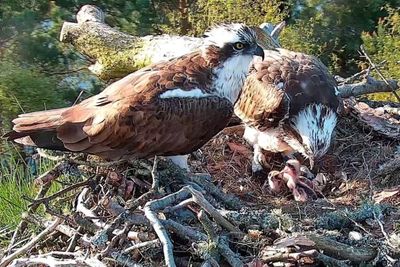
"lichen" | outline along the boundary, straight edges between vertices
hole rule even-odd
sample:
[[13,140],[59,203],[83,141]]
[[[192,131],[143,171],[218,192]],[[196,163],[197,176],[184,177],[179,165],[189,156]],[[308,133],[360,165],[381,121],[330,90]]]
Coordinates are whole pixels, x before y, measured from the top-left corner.
[[316,222],[316,228],[320,228],[324,229],[331,230],[346,228],[350,227],[354,222],[360,223],[365,221],[368,219],[374,219],[375,217],[379,218],[388,210],[388,206],[386,205],[375,204],[367,201],[363,203],[361,207],[357,209],[352,211],[348,210],[344,211],[335,211],[327,214],[319,218]]

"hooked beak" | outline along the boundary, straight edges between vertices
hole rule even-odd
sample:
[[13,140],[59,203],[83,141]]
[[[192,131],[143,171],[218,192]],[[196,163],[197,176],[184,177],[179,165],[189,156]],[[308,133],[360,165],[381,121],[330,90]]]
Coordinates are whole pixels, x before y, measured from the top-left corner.
[[262,59],[263,61],[264,59],[264,51],[258,44],[254,52],[255,57],[256,56],[260,56]]

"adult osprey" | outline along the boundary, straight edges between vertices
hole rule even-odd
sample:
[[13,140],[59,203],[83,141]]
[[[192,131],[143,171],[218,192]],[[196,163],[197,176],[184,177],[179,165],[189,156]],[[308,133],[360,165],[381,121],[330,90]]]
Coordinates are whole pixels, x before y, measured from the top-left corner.
[[[337,112],[339,101],[336,95],[336,83],[326,67],[316,57],[279,48],[275,51],[267,51],[263,62],[257,62],[253,64],[240,96],[235,106],[235,113],[245,124],[244,138],[254,147],[254,154],[252,168],[254,172],[262,170],[262,162],[264,158],[262,151],[280,152],[287,155],[297,152],[308,158],[312,167],[315,160],[320,159],[329,149],[337,121]],[[261,29],[258,33],[260,40],[270,37]]]
[[[146,158],[158,155],[166,156],[185,155],[199,148],[226,126],[233,112],[233,108],[248,73],[248,69],[254,55],[264,57],[263,49],[257,44],[255,31],[243,24],[229,24],[215,27],[205,34],[204,45],[197,51],[139,70],[112,84],[99,94],[87,99],[72,107],[24,114],[13,120],[13,131],[7,134],[8,139],[24,145],[32,145],[42,148],[94,154],[110,160],[133,157]],[[187,167],[187,163],[177,160],[181,167]]]

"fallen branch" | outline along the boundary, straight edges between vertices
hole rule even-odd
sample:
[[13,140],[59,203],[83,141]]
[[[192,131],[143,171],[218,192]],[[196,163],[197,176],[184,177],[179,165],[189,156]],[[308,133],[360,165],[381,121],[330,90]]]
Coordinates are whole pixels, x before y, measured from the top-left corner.
[[327,255],[339,259],[348,260],[354,263],[358,263],[367,262],[375,258],[377,254],[377,250],[372,248],[359,248],[342,243],[336,241],[329,238],[313,234],[306,234],[306,237],[313,241],[315,243],[315,247]]
[[57,226],[61,224],[64,221],[58,217],[49,227],[44,230],[31,240],[13,253],[9,255],[2,259],[0,263],[0,267],[5,267],[9,265],[13,260],[26,253],[40,241],[55,230]]
[[10,265],[10,267],[36,266],[61,267],[65,266],[66,267],[79,267],[83,266],[94,267],[107,267],[101,261],[95,258],[86,257],[84,255],[77,253],[63,252],[55,251],[50,253],[38,255],[33,255],[27,258],[22,258],[14,260]]
[[368,61],[369,62],[371,67],[377,72],[380,77],[391,90],[391,91],[396,98],[399,103],[400,101],[400,97],[397,93],[396,91],[398,88],[398,86],[395,87],[391,85],[381,72],[379,68],[377,68],[375,64],[370,57],[366,51],[363,45],[360,46],[361,51],[364,56]]
[[338,86],[339,96],[343,98],[355,97],[367,94],[375,93],[388,92],[392,92],[399,89],[399,85],[397,80],[388,80],[387,83],[384,81],[377,80],[369,76],[367,79],[361,82],[350,84],[345,84]]
[[[100,18],[92,19],[83,20],[79,19],[78,23],[64,22],[63,26],[60,33],[60,41],[66,43],[72,44],[76,50],[92,59],[96,59],[96,63],[90,66],[89,70],[102,79],[110,79],[123,77],[151,63],[185,54],[201,46],[201,39],[192,37],[169,36],[169,35],[138,37],[132,36],[121,32],[107,25]],[[87,17],[94,13],[99,13],[99,8],[87,5],[82,7],[78,14],[83,15],[80,17]]]

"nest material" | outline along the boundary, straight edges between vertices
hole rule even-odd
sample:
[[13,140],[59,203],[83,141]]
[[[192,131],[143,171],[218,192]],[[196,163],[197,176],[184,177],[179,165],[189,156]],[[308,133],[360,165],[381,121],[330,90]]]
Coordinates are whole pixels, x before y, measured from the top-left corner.
[[[306,203],[295,203],[291,196],[277,196],[262,188],[266,177],[251,177],[251,149],[241,137],[243,129],[239,126],[226,129],[189,158],[194,172],[209,172],[211,176],[189,175],[160,159],[156,169],[152,168],[152,162],[144,161],[104,163],[93,157],[88,158],[64,156],[56,167],[37,179],[41,189],[36,199],[29,199],[32,203],[20,226],[15,233],[8,250],[0,266],[28,266],[36,263],[45,266],[100,266],[104,265],[137,266],[153,266],[162,262],[170,266],[186,266],[190,264],[208,266],[263,266],[299,265],[304,266],[315,266],[322,263],[331,266],[347,266],[365,261],[375,264],[379,262],[388,266],[399,256],[398,243],[399,196],[400,188],[394,186],[399,185],[398,162],[399,157],[398,142],[375,133],[354,115],[342,116],[339,123],[336,141],[330,153],[320,165],[319,176],[328,181],[323,186],[324,198]],[[284,163],[280,155],[266,155],[270,170],[281,169]],[[62,179],[65,185],[64,189],[51,195],[47,194],[50,184],[57,179]],[[32,229],[28,225],[34,225],[44,230],[31,240],[26,239]],[[43,218],[37,214],[37,208],[42,205],[50,216]],[[76,198],[71,207],[70,198]]]

